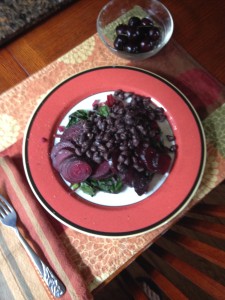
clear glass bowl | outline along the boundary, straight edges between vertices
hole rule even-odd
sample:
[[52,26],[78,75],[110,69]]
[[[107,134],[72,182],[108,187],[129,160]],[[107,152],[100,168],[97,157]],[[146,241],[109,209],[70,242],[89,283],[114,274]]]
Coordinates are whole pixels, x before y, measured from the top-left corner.
[[[141,0],[137,1],[133,0],[112,0],[103,7],[98,16],[97,21],[97,31],[99,36],[102,41],[110,51],[119,56],[126,59],[131,60],[142,60],[150,57],[156,54],[167,44],[171,37],[173,32],[174,26],[173,20],[171,15],[167,8],[158,0]],[[161,33],[161,37],[159,41],[155,47],[151,50],[147,52],[137,53],[129,53],[124,51],[120,51],[114,48],[114,42],[116,35],[116,30],[117,25],[128,22],[129,18],[134,16],[139,17],[148,17],[153,20],[156,26],[160,28]]]

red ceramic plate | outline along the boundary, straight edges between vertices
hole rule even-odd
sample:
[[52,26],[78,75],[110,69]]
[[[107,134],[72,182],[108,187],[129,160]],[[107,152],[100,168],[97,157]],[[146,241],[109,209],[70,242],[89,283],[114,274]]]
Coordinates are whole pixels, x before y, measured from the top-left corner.
[[[159,227],[178,215],[191,200],[199,185],[203,174],[206,155],[204,134],[198,115],[186,97],[174,86],[166,80],[159,76],[141,69],[119,66],[115,67],[102,67],[85,71],[67,79],[51,91],[39,105],[35,111],[28,125],[25,135],[23,149],[23,159],[26,175],[31,188],[38,200],[51,215],[61,222],[77,230],[91,234],[107,236],[125,236],[136,235]],[[101,93],[116,90],[120,89],[151,97],[159,105],[165,109],[168,121],[176,138],[178,149],[175,161],[169,175],[160,187],[150,195],[143,196],[141,201],[130,201],[129,205],[115,206],[100,205],[87,200],[71,191],[63,181],[59,174],[53,169],[49,155],[54,141],[54,135],[63,119],[71,109],[89,97]],[[104,193],[105,201],[110,194]],[[115,194],[110,201],[119,197]],[[125,192],[122,197],[128,197]]]

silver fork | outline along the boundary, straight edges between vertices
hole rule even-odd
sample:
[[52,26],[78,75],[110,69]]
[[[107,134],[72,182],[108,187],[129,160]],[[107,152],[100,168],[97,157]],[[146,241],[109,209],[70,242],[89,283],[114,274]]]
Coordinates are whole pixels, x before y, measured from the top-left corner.
[[20,233],[16,225],[17,217],[16,211],[14,209],[1,194],[0,197],[0,219],[1,223],[9,227],[11,227],[16,234],[34,264],[39,272],[41,276],[47,285],[50,291],[53,295],[54,297],[59,298],[65,293],[66,289],[62,282],[59,280],[50,268],[43,263],[43,262],[37,255],[29,245]]

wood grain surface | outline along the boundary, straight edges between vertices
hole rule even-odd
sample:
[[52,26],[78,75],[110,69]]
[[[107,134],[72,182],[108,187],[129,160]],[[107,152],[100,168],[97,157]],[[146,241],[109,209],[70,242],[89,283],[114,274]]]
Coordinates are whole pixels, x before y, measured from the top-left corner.
[[[30,30],[9,43],[0,49],[0,92],[3,92],[47,65],[83,41],[96,32],[96,19],[101,7],[109,1],[105,0],[75,0],[73,4]],[[164,0],[163,2],[169,9],[173,17],[175,25],[173,38],[181,45],[201,64],[214,76],[220,81],[225,82],[224,38],[225,32],[225,20],[224,16],[225,6],[225,1],[217,0],[200,0],[196,1],[192,0],[185,1],[175,0]]]
[[[56,14],[18,37],[9,43],[0,48],[0,94],[33,74],[76,46],[96,32],[96,20],[100,9],[109,1],[105,0],[76,0],[69,7]],[[175,27],[173,37],[188,53],[222,83],[225,83],[225,62],[224,55],[225,19],[224,15],[225,9],[225,0],[189,0],[185,1],[177,0],[163,0],[162,2],[167,6],[173,16]],[[214,195],[223,195],[225,198],[225,185],[224,183],[214,190]]]

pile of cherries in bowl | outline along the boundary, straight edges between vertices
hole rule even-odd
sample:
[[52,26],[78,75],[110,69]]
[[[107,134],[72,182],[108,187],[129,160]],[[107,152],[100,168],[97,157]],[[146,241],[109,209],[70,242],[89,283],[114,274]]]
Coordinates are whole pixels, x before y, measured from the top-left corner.
[[142,53],[147,52],[152,50],[156,47],[159,42],[161,38],[161,32],[160,30],[151,19],[147,17],[141,18],[134,16],[129,19],[127,24],[123,23],[124,24],[119,24],[116,28],[116,37],[114,41],[114,46],[116,50],[123,51],[129,53]]

